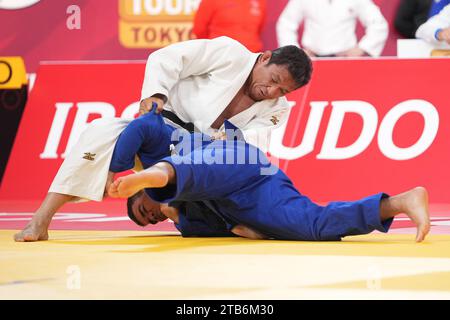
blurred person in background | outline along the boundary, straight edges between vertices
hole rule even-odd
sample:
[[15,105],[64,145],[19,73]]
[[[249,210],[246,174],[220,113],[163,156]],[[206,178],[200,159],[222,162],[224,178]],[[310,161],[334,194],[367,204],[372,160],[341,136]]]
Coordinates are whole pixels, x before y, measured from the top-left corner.
[[[377,6],[370,0],[290,0],[281,15],[276,26],[277,39],[280,46],[287,45],[298,45],[298,30],[300,25],[304,20],[304,30],[301,42],[302,47],[311,57],[318,56],[359,57],[368,55],[375,57],[380,56],[388,36],[388,23]],[[358,43],[356,33],[356,23],[358,19],[365,28],[365,34]]]
[[420,25],[421,25],[427,21],[429,12],[432,4],[432,0],[402,0],[400,4],[396,13],[394,24],[396,30],[404,37],[410,39],[415,39],[415,34]]
[[437,44],[444,43],[450,44],[450,5],[447,5],[440,13],[432,17],[425,23],[421,25],[418,29],[416,33],[416,37],[424,40],[429,42],[433,44]]
[[429,11],[429,15],[428,17],[430,18],[440,13],[443,9],[443,8],[449,4],[450,4],[450,0],[433,0]]
[[194,20],[193,32],[197,38],[212,39],[221,36],[227,36],[240,42],[251,51],[256,52],[262,51],[263,45],[261,38],[261,32],[263,27],[266,14],[266,0],[202,0],[200,4]]

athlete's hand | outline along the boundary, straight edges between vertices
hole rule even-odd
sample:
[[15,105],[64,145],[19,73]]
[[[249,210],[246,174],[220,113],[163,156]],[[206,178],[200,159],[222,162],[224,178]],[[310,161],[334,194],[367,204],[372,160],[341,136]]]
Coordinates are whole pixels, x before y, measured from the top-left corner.
[[356,47],[350,49],[336,54],[337,57],[361,57],[367,55],[367,53],[363,50],[360,48],[356,46]]
[[[359,57],[367,55],[367,53],[363,50],[360,48],[356,46],[356,47],[350,49],[336,54],[337,57]],[[311,57],[316,57],[317,55],[312,51],[306,48],[303,48],[303,49],[308,56]]]
[[161,95],[154,95],[154,96],[144,99],[140,102],[140,106],[139,110],[140,116],[149,112],[155,107],[156,107],[156,111],[155,111],[158,115],[163,109],[163,107],[165,103],[164,99],[166,99],[165,96]]
[[444,41],[450,44],[450,28],[444,28],[446,29],[442,29],[437,35],[438,40],[439,38],[439,41]]
[[161,202],[160,207],[160,209],[161,213],[171,220],[177,224],[179,223],[179,211],[177,208],[173,207],[171,207],[167,204],[162,204]]
[[214,140],[225,140],[227,139],[226,132],[224,131],[219,131],[217,132],[216,132],[211,135],[211,139]]

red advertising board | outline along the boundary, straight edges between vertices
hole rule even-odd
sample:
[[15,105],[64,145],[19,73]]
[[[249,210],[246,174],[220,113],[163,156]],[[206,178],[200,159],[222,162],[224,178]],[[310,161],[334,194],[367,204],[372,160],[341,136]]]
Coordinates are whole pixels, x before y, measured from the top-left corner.
[[[364,59],[340,61],[314,61],[314,72],[311,84],[287,97],[295,104],[286,128],[278,130],[274,136],[272,154],[281,159],[280,168],[285,169],[299,189],[316,201],[350,200],[375,192],[397,193],[416,185],[424,185],[429,189],[432,203],[449,203],[450,197],[446,184],[450,179],[450,150],[449,146],[450,126],[450,114],[449,101],[445,93],[448,88],[445,71],[450,68],[450,60],[440,59],[406,60],[384,59]],[[0,190],[0,199],[42,199],[61,163],[67,147],[74,143],[87,122],[97,117],[133,117],[136,111],[145,67],[144,63],[88,63],[42,64],[38,71],[36,83],[27,104]]]
[[[315,69],[311,85],[291,97],[296,103],[284,134],[277,133],[276,143],[283,139],[284,148],[276,147],[275,153],[278,157],[293,159],[281,163],[281,168],[285,169],[301,191],[309,195],[316,201],[344,200],[355,199],[368,194],[382,191],[393,194],[421,184],[430,190],[431,201],[437,203],[448,203],[450,199],[447,183],[450,178],[450,151],[448,138],[450,133],[450,102],[445,93],[449,83],[443,70],[450,70],[450,61],[445,59],[402,60],[392,59],[382,59],[376,60],[364,59],[348,61],[319,61],[314,64]],[[305,128],[310,128],[308,135]]]

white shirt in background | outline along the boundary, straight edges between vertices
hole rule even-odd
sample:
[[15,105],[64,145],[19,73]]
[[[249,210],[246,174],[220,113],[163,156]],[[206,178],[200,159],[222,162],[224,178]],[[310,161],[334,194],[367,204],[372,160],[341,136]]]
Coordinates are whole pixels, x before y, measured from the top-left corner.
[[[388,25],[379,8],[370,0],[290,0],[281,15],[276,25],[276,29],[279,46],[292,45],[298,45],[298,31],[300,24],[304,21],[305,25],[301,42],[302,46],[312,51],[318,55],[333,55],[348,50],[357,46],[373,57],[380,56],[388,36]],[[358,43],[355,31],[357,19],[365,26],[365,35]]]

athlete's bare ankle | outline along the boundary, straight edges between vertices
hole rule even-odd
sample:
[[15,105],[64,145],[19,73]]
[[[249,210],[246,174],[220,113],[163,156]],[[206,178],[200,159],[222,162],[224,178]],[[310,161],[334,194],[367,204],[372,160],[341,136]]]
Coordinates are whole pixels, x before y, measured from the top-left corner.
[[36,213],[32,218],[29,224],[40,228],[44,227],[48,228],[48,227],[50,224],[54,215],[55,214],[40,214]]
[[176,183],[176,176],[175,171],[173,167],[170,163],[166,162],[159,162],[154,166],[164,172],[167,178],[167,184],[171,184]]
[[382,199],[380,203],[380,215],[381,221],[384,221],[394,217],[402,212],[401,203],[400,199],[398,199],[398,196],[392,196],[394,197],[390,197]]

